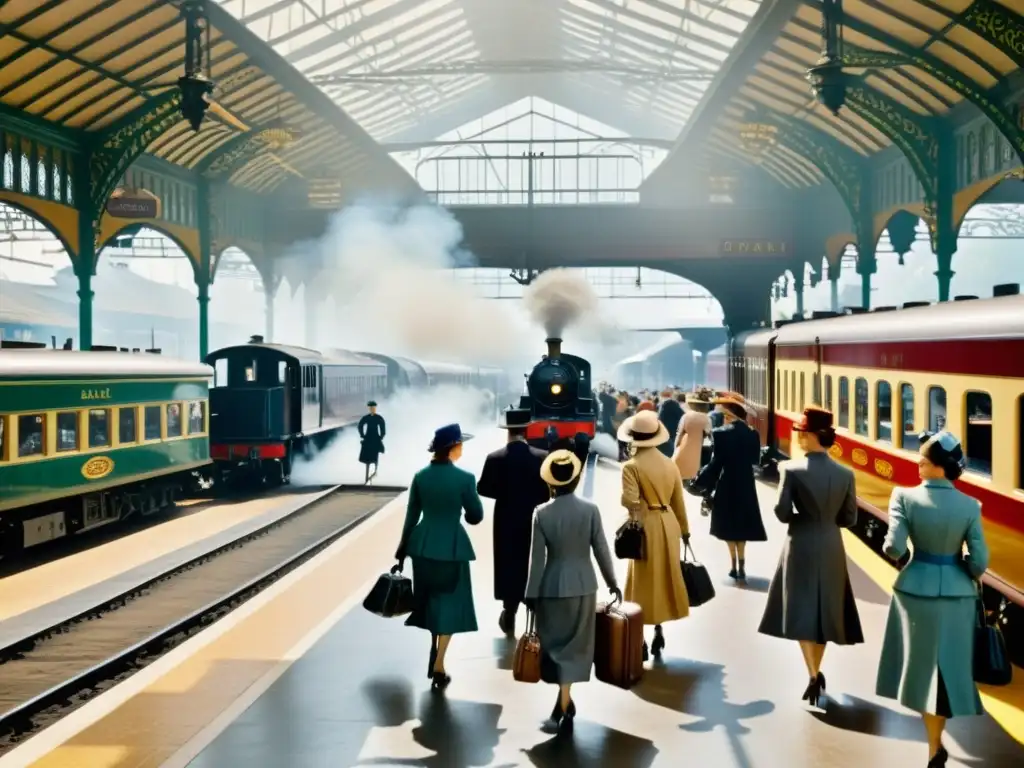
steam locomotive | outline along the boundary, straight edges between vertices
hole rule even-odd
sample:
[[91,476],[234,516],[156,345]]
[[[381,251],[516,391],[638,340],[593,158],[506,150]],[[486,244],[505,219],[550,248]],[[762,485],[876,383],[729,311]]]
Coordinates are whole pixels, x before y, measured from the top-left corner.
[[546,340],[548,352],[526,377],[525,391],[520,399],[519,408],[530,411],[530,421],[526,431],[527,442],[536,447],[547,448],[557,439],[574,439],[579,452],[587,452],[596,431],[596,412],[591,380],[591,367],[590,362],[578,356],[561,353],[561,338],[552,337]]

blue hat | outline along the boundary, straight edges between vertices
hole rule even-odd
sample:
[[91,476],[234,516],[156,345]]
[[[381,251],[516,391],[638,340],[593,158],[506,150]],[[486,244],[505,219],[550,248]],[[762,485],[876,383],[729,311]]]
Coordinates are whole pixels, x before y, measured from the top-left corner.
[[432,441],[428,449],[431,452],[437,452],[454,446],[472,439],[472,435],[462,432],[460,425],[456,422],[442,427],[436,430]]

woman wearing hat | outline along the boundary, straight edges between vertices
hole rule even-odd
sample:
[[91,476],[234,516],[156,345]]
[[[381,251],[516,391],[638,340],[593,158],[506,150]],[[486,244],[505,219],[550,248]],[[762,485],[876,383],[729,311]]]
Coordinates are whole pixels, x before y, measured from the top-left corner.
[[475,557],[474,549],[461,521],[464,510],[466,522],[473,526],[483,520],[483,506],[477,493],[475,476],[453,465],[461,457],[463,443],[472,436],[462,432],[458,423],[437,429],[429,449],[434,454],[431,463],[415,475],[409,489],[406,519],[396,556],[401,566],[407,556],[412,557],[415,606],[405,624],[430,631],[432,638],[428,675],[432,680],[432,689],[443,690],[452,681],[445,668],[445,656],[452,634],[477,631],[469,564]]
[[[365,465],[365,482],[368,482],[376,474],[379,462],[379,455],[385,452],[383,441],[386,434],[386,424],[384,418],[377,413],[377,402],[371,399],[367,404],[369,412],[360,419],[358,426],[361,442],[359,461]],[[372,474],[370,470],[371,464],[374,468]]]
[[711,460],[699,473],[694,485],[705,492],[713,492],[710,533],[728,544],[732,566],[729,575],[732,579],[745,580],[745,544],[750,541],[766,541],[767,537],[761,517],[752,467],[759,461],[760,441],[758,433],[748,427],[746,420],[746,407],[739,399],[719,398],[714,401],[723,419],[724,425],[712,431],[713,446]]
[[535,612],[541,651],[541,675],[544,682],[559,685],[559,696],[551,715],[542,728],[547,732],[571,731],[576,710],[571,697],[571,684],[589,680],[594,659],[597,581],[591,558],[592,551],[607,587],[616,597],[621,599],[599,509],[596,505],[573,494],[581,477],[582,462],[571,450],[552,451],[545,459],[541,468],[541,477],[550,488],[552,500],[538,508],[534,517],[532,552],[527,590],[527,600]]
[[710,436],[712,429],[708,412],[711,407],[711,402],[704,393],[694,393],[686,396],[686,410],[678,429],[675,440],[676,447],[673,458],[681,479],[684,482],[692,480],[697,476],[702,464],[702,451],[705,437]]
[[[942,768],[949,757],[941,741],[947,718],[984,714],[973,675],[973,648],[978,594],[975,582],[988,568],[989,552],[983,535],[980,502],[956,489],[953,483],[964,471],[965,457],[959,440],[946,430],[937,434],[923,433],[920,437],[919,475],[923,483],[913,488],[895,488],[890,498],[888,531],[882,551],[894,561],[903,558],[912,542],[912,557],[895,581],[878,672],[876,692],[922,714],[929,742],[929,768]],[[968,554],[962,554],[966,543]]]
[[[645,625],[655,625],[655,634],[651,650],[658,657],[666,645],[661,625],[665,622],[686,617],[689,612],[689,602],[680,564],[680,539],[688,542],[689,532],[680,477],[674,462],[657,448],[671,438],[654,412],[642,411],[624,422],[617,438],[630,444],[633,455],[622,467],[622,503],[632,517],[642,524],[646,541],[646,560],[629,560],[626,587],[626,599],[641,606]],[[646,641],[643,645],[645,660],[649,654]]]
[[788,525],[788,534],[776,573],[770,585],[765,611],[759,629],[761,633],[799,642],[810,680],[802,698],[815,707],[825,686],[825,679],[820,669],[827,643],[846,645],[862,643],[864,638],[848,571],[841,529],[856,524],[857,510],[854,473],[849,469],[833,461],[827,452],[835,440],[832,413],[821,408],[811,407],[805,410],[801,421],[793,427],[805,458],[782,463],[775,514],[781,522]]

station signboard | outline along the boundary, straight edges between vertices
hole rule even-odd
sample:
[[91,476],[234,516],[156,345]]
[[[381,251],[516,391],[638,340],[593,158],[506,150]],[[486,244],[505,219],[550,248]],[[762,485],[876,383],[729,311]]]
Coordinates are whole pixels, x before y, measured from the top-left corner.
[[759,239],[731,239],[720,241],[720,253],[731,255],[786,255],[789,251],[788,244],[781,240]]
[[106,212],[112,216],[124,219],[153,219],[158,218],[160,211],[160,199],[146,190],[116,190],[106,204]]

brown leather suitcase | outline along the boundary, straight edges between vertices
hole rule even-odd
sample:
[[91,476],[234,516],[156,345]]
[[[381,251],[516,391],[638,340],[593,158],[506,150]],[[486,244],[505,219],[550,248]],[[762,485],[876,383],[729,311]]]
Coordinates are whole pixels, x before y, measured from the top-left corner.
[[643,614],[640,605],[629,602],[599,603],[597,607],[595,649],[595,676],[602,682],[628,690],[640,681],[644,671],[642,649],[644,638]]

